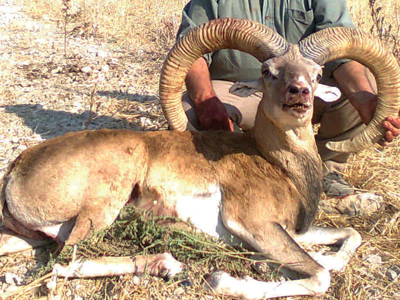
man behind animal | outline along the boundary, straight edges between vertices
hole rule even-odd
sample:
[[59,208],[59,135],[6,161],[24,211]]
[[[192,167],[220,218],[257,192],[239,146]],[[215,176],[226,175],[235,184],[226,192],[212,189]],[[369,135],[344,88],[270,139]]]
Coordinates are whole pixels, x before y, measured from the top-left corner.
[[[324,163],[324,193],[332,197],[342,197],[354,193],[355,189],[342,179],[340,174],[344,170],[350,153],[339,153],[328,149],[325,144],[330,141],[344,140],[353,137],[365,128],[373,116],[377,102],[375,80],[364,66],[354,61],[340,60],[326,64],[321,83],[342,88],[342,98],[332,103],[325,103],[317,97],[314,106],[313,124],[321,124],[316,139],[318,151]],[[231,94],[229,90],[234,82],[239,81],[254,80],[260,76],[260,64],[254,57],[236,50],[222,50],[204,56],[195,62],[186,79],[187,92],[183,97],[183,105],[191,124],[187,128],[200,130],[221,129],[233,131],[236,125],[246,131],[253,127],[256,110],[262,95],[257,94],[244,98]],[[188,29],[213,19],[226,17],[245,18],[264,24],[277,32],[289,42],[295,44],[311,34],[325,28],[334,27],[354,27],[344,0],[335,1],[325,0],[312,1],[308,0],[291,1],[271,0],[191,0],[183,10],[182,21],[178,35],[182,36]],[[386,145],[399,135],[400,119],[396,116],[386,118],[383,124],[387,131],[380,145]]]

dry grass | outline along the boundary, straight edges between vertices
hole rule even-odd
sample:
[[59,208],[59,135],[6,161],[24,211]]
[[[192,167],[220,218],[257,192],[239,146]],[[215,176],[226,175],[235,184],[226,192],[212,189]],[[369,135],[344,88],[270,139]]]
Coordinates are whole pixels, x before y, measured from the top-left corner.
[[[70,31],[79,26],[85,27],[88,34],[101,38],[109,42],[114,42],[125,47],[126,51],[159,51],[157,50],[167,51],[174,41],[176,31],[180,23],[180,16],[182,8],[186,4],[187,0],[153,1],[155,0],[125,1],[107,0],[99,2],[92,0],[79,0],[70,2],[69,7],[67,23]],[[33,0],[24,3],[30,15],[36,18],[48,17],[61,23],[65,21],[65,17],[62,8],[62,0],[53,1],[49,10],[49,1],[43,0]]]
[[396,57],[400,58],[400,47],[399,43],[400,23],[400,4],[399,0],[390,0],[386,1],[372,0],[348,0],[348,6],[352,16],[353,21],[357,27],[366,31],[370,32],[385,41],[392,50]]
[[[56,47],[57,59],[52,58],[52,65],[45,64],[21,66],[16,70],[8,66],[9,61],[0,60],[2,85],[0,89],[2,104],[12,103],[17,108],[0,115],[2,126],[2,153],[5,153],[2,166],[29,145],[37,143],[45,134],[36,134],[45,120],[43,116],[38,127],[28,126],[19,117],[22,113],[16,106],[27,103],[22,99],[30,97],[30,101],[58,111],[84,111],[74,106],[81,105],[94,112],[95,128],[102,127],[141,129],[147,121],[142,119],[144,113],[151,124],[161,123],[149,129],[165,128],[156,99],[158,76],[161,64],[168,50],[174,42],[174,36],[180,21],[180,13],[187,0],[156,0],[106,1],[80,0],[72,1],[66,18],[62,11],[63,1],[33,0],[23,2],[24,9],[34,19],[52,24],[57,23],[59,39],[64,34],[63,25],[67,27],[67,59],[63,60],[62,45]],[[188,263],[189,269],[182,275],[170,282],[147,277],[138,278],[131,276],[90,280],[79,280],[59,281],[57,293],[63,299],[75,299],[76,294],[87,299],[213,299],[203,291],[203,275],[217,268],[222,268],[236,275],[249,274],[255,277],[261,276],[251,268],[249,262],[238,249],[233,249],[203,236],[195,236],[160,228],[139,218],[117,222],[112,228],[79,245],[78,254],[84,257],[91,255],[127,255],[139,252],[170,251],[181,261]],[[321,213],[317,219],[318,224],[336,227],[343,226],[352,226],[362,234],[364,241],[344,273],[334,273],[330,290],[322,299],[392,299],[400,294],[399,282],[391,281],[387,274],[388,269],[394,266],[400,267],[400,208],[399,191],[400,165],[398,161],[400,142],[396,141],[384,149],[377,147],[366,150],[352,157],[346,174],[351,182],[358,187],[381,194],[389,205],[385,211],[363,218],[325,215]],[[386,41],[395,55],[399,56],[399,0],[353,0],[348,3],[354,22],[365,31],[370,31]],[[106,45],[119,59],[116,64],[100,60],[99,64],[108,64],[111,70],[105,81],[96,81],[96,93],[94,93],[94,81],[81,72],[75,73],[66,69],[80,68],[91,61],[82,54],[86,49],[77,47],[76,35],[83,39],[90,40],[99,45]],[[47,273],[56,260],[61,261],[69,258],[70,252],[57,257],[57,249],[51,248],[40,255],[41,260],[47,262],[45,266],[27,279],[31,284],[10,293],[9,299],[44,299],[49,293],[45,285],[49,280]],[[16,83],[24,86],[23,76],[35,84],[37,79],[44,80],[45,68],[61,67],[71,80],[65,82],[62,76],[41,94],[28,94],[9,87]],[[0,259],[0,275],[15,271],[20,263],[33,267],[36,261],[17,255]],[[121,239],[120,234],[127,228],[134,228],[129,233],[129,238]],[[29,54],[21,55],[12,59],[29,60]],[[9,30],[10,34],[23,34],[18,30]],[[263,274],[261,279],[266,280],[269,275]],[[24,50],[22,42],[18,51]]]

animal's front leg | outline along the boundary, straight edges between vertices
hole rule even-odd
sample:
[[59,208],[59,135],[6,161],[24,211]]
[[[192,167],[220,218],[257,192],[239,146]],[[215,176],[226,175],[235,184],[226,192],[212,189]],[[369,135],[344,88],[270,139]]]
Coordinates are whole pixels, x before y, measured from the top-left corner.
[[86,278],[108,276],[115,276],[127,274],[132,274],[139,275],[145,273],[155,276],[166,278],[170,278],[181,272],[184,268],[184,265],[173,258],[171,254],[167,253],[159,254],[143,256],[127,257],[102,257],[83,261],[79,260],[71,263],[67,266],[55,265],[53,272],[57,275],[63,277]]
[[304,234],[294,236],[294,238],[298,243],[306,245],[330,245],[341,244],[338,252],[334,253],[322,254],[317,252],[309,253],[316,261],[329,270],[333,270],[342,271],[348,263],[358,247],[361,243],[361,236],[357,231],[351,228],[328,228],[313,226]]
[[224,224],[230,232],[239,237],[258,251],[267,255],[271,259],[282,266],[298,273],[304,279],[282,282],[263,282],[255,280],[251,278],[239,279],[234,278],[227,274],[222,272],[218,272],[211,275],[208,282],[213,291],[219,294],[227,295],[247,299],[266,299],[280,297],[302,295],[323,295],[330,285],[330,273],[310,257],[291,237],[279,224],[271,222],[259,221],[253,218],[254,223],[247,219],[249,223],[224,216]]

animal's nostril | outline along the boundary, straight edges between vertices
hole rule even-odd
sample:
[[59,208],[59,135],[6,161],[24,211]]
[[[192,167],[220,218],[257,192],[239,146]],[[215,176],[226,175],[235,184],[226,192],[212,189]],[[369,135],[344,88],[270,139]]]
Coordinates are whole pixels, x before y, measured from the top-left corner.
[[300,91],[297,87],[291,86],[290,88],[289,86],[288,92],[291,94],[296,94],[300,92]]
[[295,94],[301,94],[299,93],[306,95],[310,94],[310,89],[307,87],[302,87],[290,86],[289,85],[288,90],[289,93],[294,95]]

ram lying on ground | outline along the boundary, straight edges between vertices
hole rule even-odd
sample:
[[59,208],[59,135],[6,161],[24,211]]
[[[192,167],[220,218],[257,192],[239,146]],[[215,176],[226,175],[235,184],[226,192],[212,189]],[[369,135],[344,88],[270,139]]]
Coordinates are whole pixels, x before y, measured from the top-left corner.
[[[322,71],[320,66],[330,60],[346,57],[357,60],[368,66],[377,78],[380,100],[373,122],[354,140],[331,144],[332,149],[343,151],[355,151],[382,138],[381,122],[385,116],[397,113],[399,108],[400,72],[395,60],[378,41],[359,31],[347,28],[329,29],[310,36],[298,45],[288,45],[281,37],[264,26],[245,20],[219,19],[195,28],[176,44],[165,62],[160,82],[160,94],[164,112],[173,129],[184,130],[187,120],[181,105],[181,91],[185,76],[194,61],[206,53],[225,48],[232,48],[248,52],[262,62],[262,78],[257,82],[235,84],[236,92],[245,94],[260,90],[264,94],[257,113],[254,129],[246,133],[218,132],[187,132],[171,131],[143,133],[120,130],[105,130],[70,133],[44,142],[23,152],[12,164],[4,179],[1,197],[3,221],[7,229],[0,236],[0,253],[5,254],[41,243],[50,237],[64,244],[71,245],[83,239],[93,232],[111,224],[127,201],[144,210],[152,210],[155,214],[176,216],[213,236],[230,239],[232,237],[300,275],[301,279],[283,282],[262,282],[251,279],[235,279],[222,272],[215,273],[208,279],[211,286],[216,293],[247,298],[267,298],[295,295],[316,295],[324,293],[330,285],[329,269],[343,269],[361,241],[360,235],[351,228],[338,229],[320,228],[311,225],[321,196],[322,165],[315,145],[311,123],[314,95],[330,101],[336,99],[337,90],[319,85],[318,80]],[[155,275],[180,272],[182,266],[166,254],[151,257],[123,258],[105,258],[98,260],[72,263],[68,268],[58,267],[58,273],[67,276],[96,276],[146,270]],[[299,247],[299,242],[311,244],[341,244],[339,251],[333,255],[318,256],[318,262]],[[104,263],[109,264],[106,271],[99,267]]]

